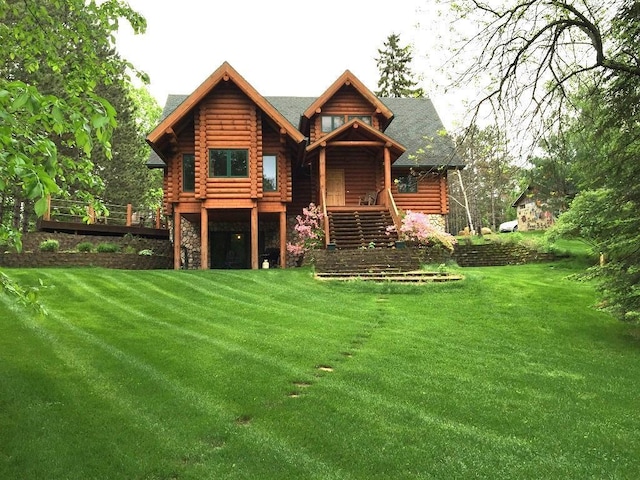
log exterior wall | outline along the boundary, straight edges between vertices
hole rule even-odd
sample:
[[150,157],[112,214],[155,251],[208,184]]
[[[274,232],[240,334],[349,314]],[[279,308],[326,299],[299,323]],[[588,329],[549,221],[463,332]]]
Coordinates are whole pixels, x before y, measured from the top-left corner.
[[[427,214],[444,214],[448,213],[448,202],[446,176],[438,174],[432,174],[420,179],[418,183],[417,193],[399,193],[395,183],[392,188],[392,192],[395,201],[398,208],[405,211],[410,210],[423,212]],[[409,175],[409,169],[403,170],[393,170],[393,178],[403,175]]]

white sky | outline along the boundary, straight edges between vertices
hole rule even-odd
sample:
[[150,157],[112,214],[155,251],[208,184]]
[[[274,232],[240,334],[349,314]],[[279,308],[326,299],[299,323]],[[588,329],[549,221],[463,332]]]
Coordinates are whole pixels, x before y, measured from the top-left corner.
[[142,35],[133,35],[129,26],[122,27],[118,37],[118,49],[121,55],[150,76],[149,92],[163,105],[168,94],[189,94],[226,60],[263,96],[320,96],[347,68],[371,90],[376,90],[379,74],[375,59],[390,33],[399,33],[402,46],[410,44],[414,47],[412,71],[432,100],[447,129],[457,128],[462,121],[461,95],[440,95],[435,80],[437,66],[425,56],[435,50],[437,33],[448,30],[448,25],[438,24],[437,17],[424,11],[435,5],[435,0],[326,0],[318,1],[292,0],[128,0],[129,5],[147,19],[147,32]]

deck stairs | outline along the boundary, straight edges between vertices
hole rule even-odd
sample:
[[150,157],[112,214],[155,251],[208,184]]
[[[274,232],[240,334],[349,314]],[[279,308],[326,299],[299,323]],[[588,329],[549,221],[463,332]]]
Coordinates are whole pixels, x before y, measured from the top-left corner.
[[372,209],[368,208],[345,211],[328,211],[330,239],[338,250],[366,248],[392,247],[397,239],[397,234],[393,233],[389,234],[386,230],[388,226],[393,225],[393,220],[389,211],[383,208]]

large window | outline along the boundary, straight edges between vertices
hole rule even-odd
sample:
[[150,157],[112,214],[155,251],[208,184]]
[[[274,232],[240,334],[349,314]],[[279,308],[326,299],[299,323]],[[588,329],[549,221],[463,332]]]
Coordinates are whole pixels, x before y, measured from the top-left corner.
[[248,177],[249,173],[248,168],[248,150],[242,149],[210,149],[209,154],[209,177]]
[[263,155],[263,192],[270,192],[277,190],[277,155]]
[[194,154],[184,154],[182,158],[182,188],[183,192],[195,192],[195,158]]
[[401,176],[396,179],[395,182],[398,192],[399,193],[418,193],[418,177],[411,175],[407,175],[405,176]]
[[328,133],[342,126],[347,122],[357,118],[364,123],[371,126],[371,116],[365,115],[325,115],[321,117],[321,126],[322,132]]

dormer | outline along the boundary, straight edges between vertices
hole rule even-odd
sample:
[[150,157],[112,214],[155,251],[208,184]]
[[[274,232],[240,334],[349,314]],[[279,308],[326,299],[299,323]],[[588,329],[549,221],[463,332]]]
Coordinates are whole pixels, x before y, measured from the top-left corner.
[[301,131],[307,135],[312,143],[324,136],[355,119],[380,131],[384,131],[393,118],[393,113],[359,80],[347,69],[326,91],[311,104],[303,114],[301,121]]

